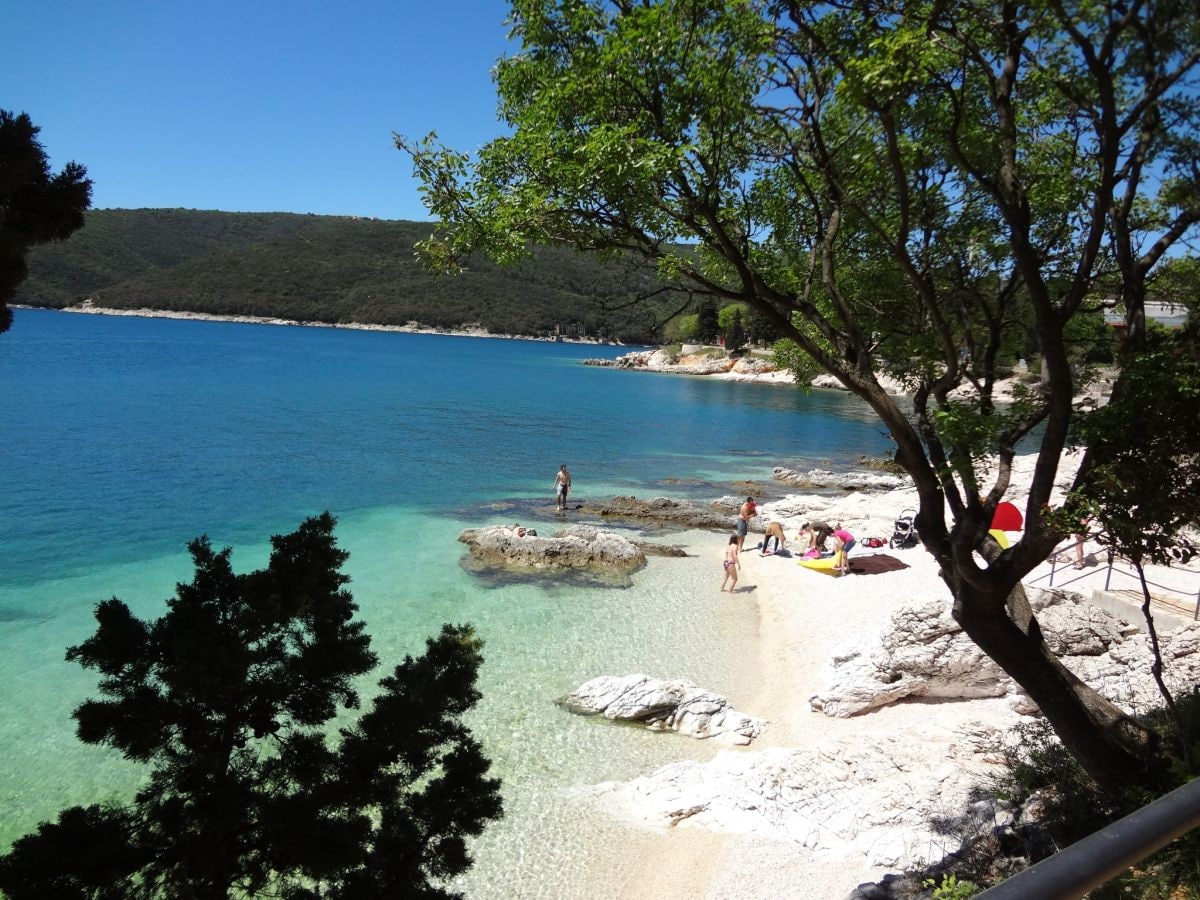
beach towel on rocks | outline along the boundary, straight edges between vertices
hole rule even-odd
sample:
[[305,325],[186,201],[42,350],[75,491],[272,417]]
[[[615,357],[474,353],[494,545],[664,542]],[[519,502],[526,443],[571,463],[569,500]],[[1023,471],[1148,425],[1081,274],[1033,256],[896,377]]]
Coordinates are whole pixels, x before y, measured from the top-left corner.
[[908,568],[908,564],[893,556],[881,553],[861,556],[851,556],[849,569],[851,574],[876,574]]

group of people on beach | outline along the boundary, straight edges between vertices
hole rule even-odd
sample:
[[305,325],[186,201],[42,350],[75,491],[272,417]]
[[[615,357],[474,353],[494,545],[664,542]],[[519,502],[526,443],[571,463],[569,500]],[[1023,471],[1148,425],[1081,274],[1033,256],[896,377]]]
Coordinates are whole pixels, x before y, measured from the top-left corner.
[[[832,553],[839,560],[833,571],[843,575],[849,571],[848,555],[857,542],[853,535],[839,524],[832,527],[824,521],[814,520],[802,525],[797,538],[804,547],[804,556],[811,558],[830,554],[826,543],[832,537],[834,542]],[[720,588],[724,592],[728,583],[731,594],[736,588],[740,566],[739,554],[744,551],[744,542],[748,533],[750,520],[757,514],[757,504],[752,496],[748,496],[739,508],[735,523],[735,533],[730,537],[724,554],[723,567],[724,573]],[[773,520],[767,524],[762,542],[759,546],[762,556],[777,554],[786,549],[787,540],[781,523]]]

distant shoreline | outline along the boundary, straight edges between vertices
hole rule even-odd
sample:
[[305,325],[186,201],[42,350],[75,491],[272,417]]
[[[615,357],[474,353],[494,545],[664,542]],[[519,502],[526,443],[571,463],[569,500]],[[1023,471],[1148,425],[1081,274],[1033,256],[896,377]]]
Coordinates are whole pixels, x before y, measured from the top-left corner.
[[628,346],[616,341],[585,338],[545,337],[492,333],[480,328],[441,329],[414,325],[388,325],[364,323],[334,323],[243,315],[227,315],[171,310],[109,308],[92,305],[80,305],[61,308],[14,304],[13,309],[38,309],[90,315],[169,319],[320,328],[449,336],[580,344],[603,346]]

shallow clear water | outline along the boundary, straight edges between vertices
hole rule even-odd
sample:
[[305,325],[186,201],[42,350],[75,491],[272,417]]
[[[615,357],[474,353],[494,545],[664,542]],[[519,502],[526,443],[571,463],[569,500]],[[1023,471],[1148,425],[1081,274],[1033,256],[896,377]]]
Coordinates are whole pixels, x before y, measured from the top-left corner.
[[[579,365],[583,357],[620,354],[622,348],[152,319],[106,318],[18,309],[13,330],[0,338],[0,472],[0,848],[67,805],[129,796],[143,771],[74,738],[70,711],[95,685],[91,675],[63,660],[64,649],[90,635],[94,603],[116,594],[142,616],[157,616],[176,581],[191,578],[186,541],[205,531],[217,545],[233,545],[235,567],[249,569],[265,562],[268,535],[293,529],[303,517],[327,509],[336,514],[354,593],[384,667],[413,652],[445,621],[472,622],[486,641],[481,703],[471,718],[505,784],[506,817],[477,842],[478,864],[461,886],[472,897],[598,897],[617,891],[636,835],[598,814],[577,792],[598,781],[629,778],[676,758],[704,758],[717,748],[682,738],[609,726],[565,714],[552,700],[596,674],[633,672],[688,677],[737,699],[754,678],[752,599],[718,594],[716,558],[653,559],[627,589],[522,582],[491,584],[461,569],[461,528],[517,517],[492,503],[512,499],[522,521],[539,526],[559,462],[569,463],[580,499],[621,493],[720,496],[739,478],[767,479],[772,465],[804,466],[882,452],[888,444],[865,406],[839,393],[642,374]],[[696,548],[712,545],[707,535],[686,533],[669,538]]]

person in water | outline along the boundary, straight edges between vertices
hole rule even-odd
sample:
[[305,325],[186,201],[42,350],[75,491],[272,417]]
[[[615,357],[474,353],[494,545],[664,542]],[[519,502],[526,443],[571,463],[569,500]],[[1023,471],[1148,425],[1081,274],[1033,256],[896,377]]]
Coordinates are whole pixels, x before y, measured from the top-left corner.
[[724,592],[726,583],[730,584],[729,591],[733,593],[737,583],[739,562],[738,557],[740,538],[736,534],[730,536],[728,544],[726,548],[723,562],[724,574],[720,589]]
[[565,510],[569,491],[571,486],[571,477],[566,464],[562,464],[559,471],[556,474],[554,483],[556,495],[556,505],[558,510]]
[[[779,553],[777,552],[786,545],[786,539],[780,522],[771,521],[767,526],[762,545],[762,555],[764,556],[771,552]],[[771,539],[774,539],[774,551],[768,551],[768,544]]]

